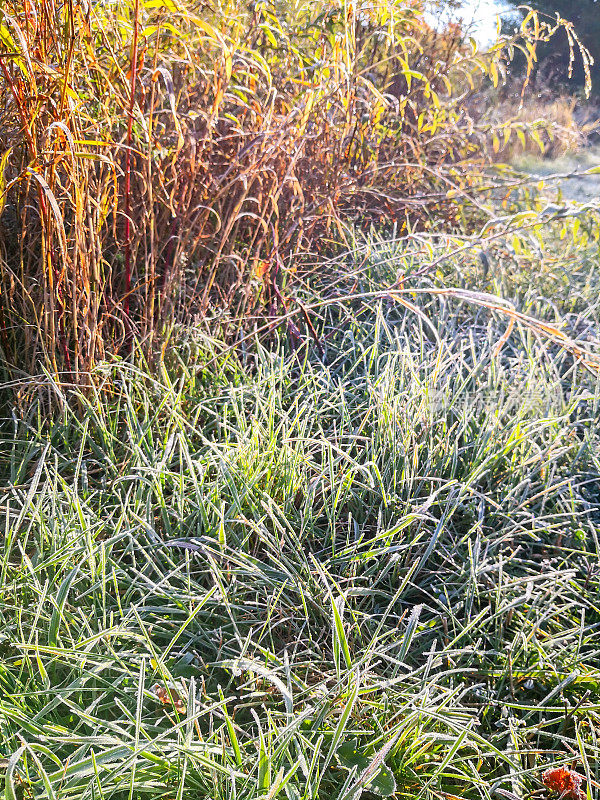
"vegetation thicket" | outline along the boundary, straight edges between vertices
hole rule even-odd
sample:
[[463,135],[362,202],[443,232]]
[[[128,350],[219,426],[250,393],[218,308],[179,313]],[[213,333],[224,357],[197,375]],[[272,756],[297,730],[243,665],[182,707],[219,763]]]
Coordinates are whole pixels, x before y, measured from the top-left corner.
[[[438,33],[427,24],[419,0],[379,0],[375,2],[200,2],[196,0],[141,0],[114,2],[6,0],[0,12],[1,271],[0,333],[3,362],[27,374],[39,373],[40,365],[62,379],[85,384],[94,365],[108,356],[127,353],[137,340],[150,352],[175,320],[203,318],[217,306],[234,326],[259,305],[274,316],[285,308],[304,253],[314,254],[347,239],[347,224],[394,226],[401,232],[456,227],[482,179],[489,139],[506,141],[514,131],[504,123],[493,137],[489,122],[467,115],[465,97],[478,88],[484,75],[497,84],[508,58],[518,49],[532,66],[537,42],[547,40],[557,29],[530,13],[515,36],[503,37],[485,54],[464,40],[457,26]],[[585,49],[575,54],[587,64]]]

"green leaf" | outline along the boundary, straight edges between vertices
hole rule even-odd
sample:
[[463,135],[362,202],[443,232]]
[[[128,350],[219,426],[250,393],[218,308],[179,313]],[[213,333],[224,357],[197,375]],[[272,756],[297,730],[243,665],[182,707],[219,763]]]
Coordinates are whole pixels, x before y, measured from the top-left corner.
[[396,780],[391,770],[384,764],[381,768],[379,772],[368,787],[370,791],[382,797],[388,797],[394,794],[396,790]]
[[341,648],[346,666],[349,670],[353,666],[347,639],[344,628],[342,617],[343,609],[342,611],[344,602],[342,596],[336,601],[332,594],[331,600],[334,624],[334,631],[336,639]]
[[341,765],[349,769],[355,766],[362,770],[368,766],[369,762],[369,758],[365,755],[359,752],[358,747],[358,739],[352,738],[340,746],[336,753]]
[[[357,738],[352,738],[339,747],[336,754],[341,766],[351,770],[355,770],[360,776],[351,789],[346,794],[344,800],[350,800],[361,786],[367,787],[370,792],[381,797],[390,797],[396,790],[396,782],[393,773],[382,760],[394,744],[395,739],[390,741],[376,755],[368,755],[360,750]],[[367,774],[370,769],[372,775]]]
[[76,565],[69,573],[62,583],[57,594],[55,607],[53,611],[50,623],[48,637],[48,642],[49,646],[53,647],[57,645],[58,630],[63,614],[64,609],[70,588],[79,571],[79,565]]

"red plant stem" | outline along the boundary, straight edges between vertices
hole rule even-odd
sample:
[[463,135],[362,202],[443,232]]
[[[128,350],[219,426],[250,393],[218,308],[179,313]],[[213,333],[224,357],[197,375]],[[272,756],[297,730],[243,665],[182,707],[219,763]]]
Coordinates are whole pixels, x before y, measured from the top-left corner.
[[[37,148],[26,116],[25,109],[18,92],[15,84],[3,60],[0,59],[0,67],[7,83],[10,88],[22,122],[23,130],[29,146],[31,163],[35,163],[37,159]],[[50,248],[47,252],[49,269],[49,274],[51,283],[50,290],[56,292],[58,299],[62,301],[60,290],[60,286],[57,280],[57,273],[50,246]],[[48,230],[47,216],[48,214],[46,199],[40,186],[37,183],[37,192],[40,208],[40,215],[43,227]],[[69,356],[65,337],[61,334],[60,342],[67,365],[69,365]],[[61,319],[61,331],[64,324],[65,323]]]
[[131,195],[131,148],[136,84],[137,80],[139,21],[139,0],[135,0],[134,11],[134,25],[131,62],[130,97],[128,116],[127,141],[125,173],[125,240],[124,244],[125,254],[125,291],[124,308],[125,316],[129,318],[129,299],[131,288],[131,222],[130,217]]
[[34,161],[37,156],[37,151],[26,116],[25,110],[18,93],[14,82],[4,62],[4,60],[0,59],[0,67],[13,96],[23,125],[23,130],[27,139],[30,149],[31,160]]

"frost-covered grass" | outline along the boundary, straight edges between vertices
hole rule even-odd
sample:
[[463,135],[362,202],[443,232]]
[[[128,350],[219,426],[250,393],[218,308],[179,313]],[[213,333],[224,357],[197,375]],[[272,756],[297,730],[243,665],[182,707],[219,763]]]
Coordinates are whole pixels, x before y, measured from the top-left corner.
[[600,706],[599,588],[600,478],[600,384],[574,365],[570,355],[545,348],[526,331],[515,332],[499,355],[492,355],[506,324],[437,300],[422,307],[439,328],[439,343],[417,317],[386,302],[362,307],[350,318],[324,314],[319,332],[327,344],[324,361],[314,352],[275,343],[227,352],[199,337],[173,349],[156,378],[125,364],[105,368],[105,386],[89,396],[64,396],[62,411],[50,425],[40,403],[6,421],[2,441],[3,519],[0,595],[0,725],[7,798],[271,798],[345,800],[382,795],[410,798],[523,798],[541,788],[540,773],[549,763],[577,763],[594,798],[600,763],[596,737]]

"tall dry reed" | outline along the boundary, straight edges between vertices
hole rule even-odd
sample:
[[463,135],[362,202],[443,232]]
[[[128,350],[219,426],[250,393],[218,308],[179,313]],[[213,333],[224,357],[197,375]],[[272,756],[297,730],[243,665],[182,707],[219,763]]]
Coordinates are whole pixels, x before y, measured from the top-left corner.
[[42,366],[82,384],[100,358],[128,351],[137,340],[150,350],[173,320],[195,318],[218,306],[233,321],[259,304],[273,314],[283,309],[300,255],[344,241],[346,222],[426,229],[436,223],[455,226],[459,210],[456,194],[469,194],[481,178],[487,131],[468,118],[462,98],[486,77],[497,84],[512,49],[520,46],[532,60],[536,41],[550,37],[553,30],[530,14],[518,35],[501,39],[486,53],[479,53],[456,26],[437,33],[425,22],[420,0],[253,2],[174,0],[6,0],[0,12],[0,235],[1,255],[0,348],[4,363],[30,373]]

